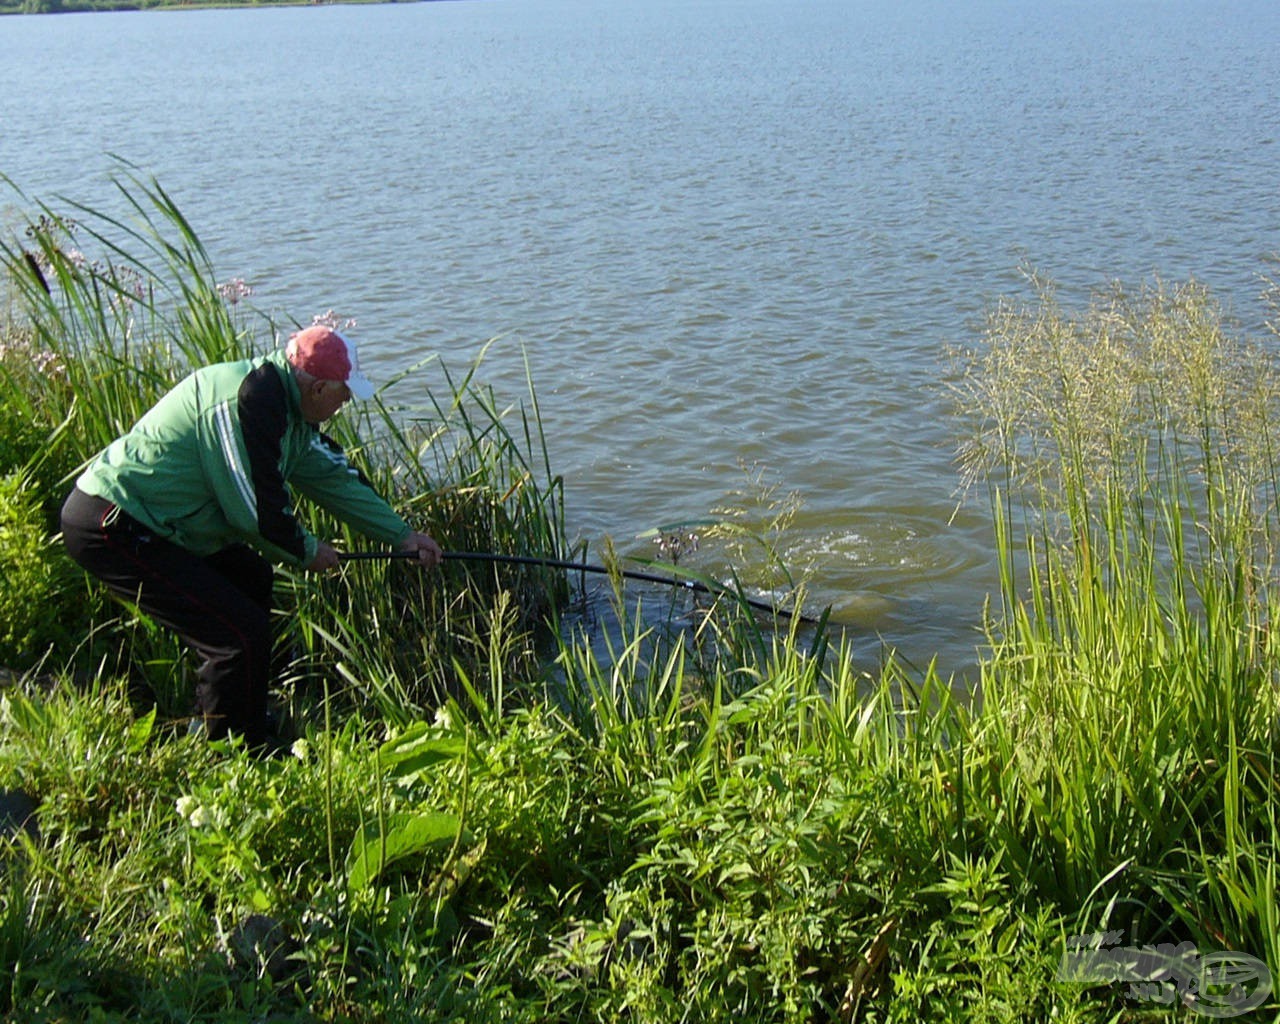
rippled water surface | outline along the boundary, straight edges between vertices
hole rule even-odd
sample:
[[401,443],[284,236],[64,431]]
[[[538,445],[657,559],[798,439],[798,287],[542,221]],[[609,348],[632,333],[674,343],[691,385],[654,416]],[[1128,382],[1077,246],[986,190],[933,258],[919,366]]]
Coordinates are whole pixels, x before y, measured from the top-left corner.
[[1027,295],[1021,265],[1055,278],[1068,302],[1109,281],[1204,280],[1252,333],[1264,317],[1259,276],[1279,249],[1280,6],[1271,0],[1122,2],[657,0],[624,4],[556,0],[463,0],[451,3],[16,17],[0,19],[0,169],[31,195],[111,204],[112,153],[157,176],[197,226],[223,276],[247,278],[264,308],[302,320],[330,308],[357,319],[369,369],[383,375],[435,351],[460,369],[494,336],[483,376],[516,400],[528,353],[556,468],[566,476],[571,530],[596,545],[608,534],[623,551],[650,553],[637,533],[738,502],[753,476],[805,502],[787,536],[789,559],[813,570],[813,591],[874,650],[879,636],[921,662],[937,651],[945,668],[971,662],[983,595],[993,587],[989,525],[979,506],[957,508],[945,349],[977,338],[984,310],[1000,295]]

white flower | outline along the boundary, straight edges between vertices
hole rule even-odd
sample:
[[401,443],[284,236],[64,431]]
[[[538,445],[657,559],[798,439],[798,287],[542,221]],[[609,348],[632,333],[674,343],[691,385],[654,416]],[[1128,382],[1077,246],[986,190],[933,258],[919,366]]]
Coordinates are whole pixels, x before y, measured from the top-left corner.
[[343,330],[354,330],[357,326],[357,320],[353,318],[345,318],[332,309],[328,309],[325,313],[313,315],[312,326],[325,326],[334,331]]
[[178,798],[176,802],[176,812],[183,818],[189,821],[192,814],[199,806],[198,801],[193,796],[185,795]]
[[226,813],[219,808],[206,805],[202,803],[194,796],[187,795],[179,798],[176,802],[177,813],[186,820],[192,828],[201,828],[207,825],[223,825],[226,821]]

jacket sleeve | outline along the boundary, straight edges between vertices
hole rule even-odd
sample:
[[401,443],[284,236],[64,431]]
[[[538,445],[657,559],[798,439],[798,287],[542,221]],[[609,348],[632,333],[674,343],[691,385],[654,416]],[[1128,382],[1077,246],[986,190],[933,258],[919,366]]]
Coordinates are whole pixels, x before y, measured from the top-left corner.
[[396,546],[411,534],[411,528],[377,492],[360,471],[349,462],[340,446],[318,430],[313,430],[311,443],[291,475],[290,483],[299,491],[353,528],[372,540]]

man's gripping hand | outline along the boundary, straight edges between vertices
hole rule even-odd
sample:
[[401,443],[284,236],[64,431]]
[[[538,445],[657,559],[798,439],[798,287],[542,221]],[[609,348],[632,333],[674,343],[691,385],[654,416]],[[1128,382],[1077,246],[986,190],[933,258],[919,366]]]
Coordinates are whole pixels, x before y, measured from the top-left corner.
[[399,550],[403,552],[413,552],[417,554],[419,563],[428,567],[438,566],[443,559],[443,551],[435,540],[427,534],[415,531],[408,536],[399,546]]
[[318,572],[330,571],[339,568],[339,555],[336,549],[324,541],[318,541],[315,557],[306,567],[307,571]]

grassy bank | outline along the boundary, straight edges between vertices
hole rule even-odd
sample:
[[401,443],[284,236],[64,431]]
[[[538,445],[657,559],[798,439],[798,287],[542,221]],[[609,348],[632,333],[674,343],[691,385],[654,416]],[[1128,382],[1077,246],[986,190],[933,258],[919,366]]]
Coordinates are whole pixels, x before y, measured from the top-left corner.
[[154,10],[182,10],[252,8],[288,6],[316,6],[333,3],[395,3],[420,2],[420,0],[0,0],[0,15],[13,14],[43,14]]
[[[1258,981],[1278,974],[1276,668],[1273,607],[1276,477],[1269,439],[1278,379],[1271,358],[1230,340],[1209,297],[1195,286],[1105,297],[1077,315],[1059,309],[1048,289],[1029,308],[997,308],[981,345],[961,357],[969,481],[990,504],[1004,584],[989,608],[989,645],[973,695],[890,662],[875,679],[856,672],[836,636],[786,623],[770,631],[740,603],[722,599],[683,633],[658,630],[619,597],[620,632],[608,659],[557,623],[565,581],[530,569],[423,577],[394,566],[360,566],[325,582],[282,574],[280,590],[298,646],[282,693],[300,737],[290,758],[264,763],[184,735],[190,669],[163,634],[103,601],[49,541],[53,512],[75,467],[142,411],[188,365],[256,349],[273,330],[212,272],[193,231],[156,185],[127,181],[136,219],[39,208],[4,248],[12,311],[0,366],[5,662],[19,670],[0,697],[0,787],[29,801],[29,825],[0,842],[0,1011],[13,1020],[579,1021],[1133,1021],[1220,1015],[1273,1020],[1278,1005]],[[452,378],[434,363],[409,371],[436,396],[417,410],[374,404],[344,438],[373,438],[355,453],[408,514],[450,548],[564,556],[561,493],[538,432],[535,398],[506,412],[469,372]],[[1174,961],[1134,966],[1131,950],[1162,943]],[[1255,958],[1230,980],[1217,954],[1230,949]],[[130,700],[142,682],[159,698],[154,708]]]

